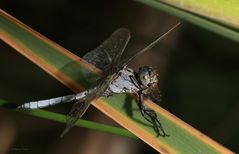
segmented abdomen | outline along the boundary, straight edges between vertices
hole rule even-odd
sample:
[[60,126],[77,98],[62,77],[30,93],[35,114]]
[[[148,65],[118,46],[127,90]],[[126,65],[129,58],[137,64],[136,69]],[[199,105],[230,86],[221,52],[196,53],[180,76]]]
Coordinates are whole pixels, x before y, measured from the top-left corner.
[[69,95],[53,98],[44,100],[34,101],[29,102],[25,103],[18,107],[19,108],[27,109],[31,109],[44,108],[45,107],[54,105],[62,103],[70,102],[76,100],[76,94],[71,94],[73,95]]

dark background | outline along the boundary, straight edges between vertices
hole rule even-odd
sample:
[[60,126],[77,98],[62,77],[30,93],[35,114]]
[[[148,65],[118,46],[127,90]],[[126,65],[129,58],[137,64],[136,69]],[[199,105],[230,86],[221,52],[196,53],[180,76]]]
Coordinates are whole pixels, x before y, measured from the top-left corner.
[[[182,26],[168,36],[155,48],[136,59],[131,65],[136,70],[141,65],[153,65],[159,68],[161,79],[161,88],[163,99],[162,106],[191,125],[235,152],[239,152],[239,124],[238,120],[239,114],[239,47],[237,43],[222,37],[196,26],[183,22]],[[89,2],[56,0],[46,1],[37,0],[35,1],[1,1],[0,5],[2,9],[47,37],[74,53],[80,56],[96,47],[116,29],[120,27],[128,27],[132,32],[132,38],[128,50],[139,50],[181,20],[152,8],[133,1],[99,1]],[[0,153],[51,153],[93,153],[116,154],[125,153],[158,153],[145,143],[127,138],[80,128],[74,128],[64,139],[60,139],[59,135],[64,128],[64,124],[15,113],[1,107],[0,112],[0,142],[1,148]],[[32,100],[36,100],[59,96],[72,93],[72,92],[18,53],[1,41],[0,46],[0,66],[1,70],[0,83],[0,98],[12,102],[20,103]],[[92,106],[83,118],[110,124],[118,125],[95,109]],[[60,105],[48,108],[48,110],[67,113],[71,105]]]

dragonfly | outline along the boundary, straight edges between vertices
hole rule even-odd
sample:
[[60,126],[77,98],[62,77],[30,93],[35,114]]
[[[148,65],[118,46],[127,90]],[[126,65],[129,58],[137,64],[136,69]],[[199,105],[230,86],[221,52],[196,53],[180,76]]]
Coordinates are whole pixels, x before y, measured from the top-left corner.
[[133,94],[137,96],[138,104],[141,113],[144,118],[151,123],[153,128],[156,132],[158,136],[164,137],[169,136],[165,131],[162,126],[159,120],[155,111],[148,108],[144,103],[144,99],[151,95],[151,98],[160,99],[160,92],[158,84],[159,82],[159,77],[158,73],[156,69],[150,66],[144,66],[139,68],[138,72],[135,72],[132,68],[127,67],[130,62],[138,56],[149,50],[153,47],[168,34],[181,24],[179,22],[175,25],[157,39],[141,50],[137,52],[133,52],[129,55],[122,57],[122,56],[129,41],[131,36],[129,30],[125,28],[120,28],[113,32],[108,39],[107,39],[100,45],[95,49],[85,54],[82,58],[89,63],[101,69],[105,72],[105,75],[94,87],[79,93],[63,96],[49,99],[27,102],[17,107],[20,109],[35,109],[42,108],[62,103],[75,102],[67,116],[66,123],[66,127],[60,136],[62,137],[73,127],[78,119],[80,119],[89,107],[92,101],[97,99],[101,97],[108,97],[116,93],[122,93]]

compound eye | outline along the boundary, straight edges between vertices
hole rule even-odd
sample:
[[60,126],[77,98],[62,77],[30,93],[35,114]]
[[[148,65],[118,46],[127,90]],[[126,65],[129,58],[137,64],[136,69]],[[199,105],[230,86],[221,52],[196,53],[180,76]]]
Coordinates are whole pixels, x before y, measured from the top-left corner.
[[144,80],[148,79],[148,76],[143,76],[143,79],[146,79]]

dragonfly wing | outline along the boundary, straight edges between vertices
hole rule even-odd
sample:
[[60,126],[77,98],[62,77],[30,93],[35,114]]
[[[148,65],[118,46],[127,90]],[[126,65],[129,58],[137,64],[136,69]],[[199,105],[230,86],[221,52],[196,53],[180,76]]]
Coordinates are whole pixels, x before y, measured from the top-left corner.
[[77,120],[81,118],[88,108],[93,100],[97,98],[98,97],[94,92],[96,91],[92,91],[92,92],[87,94],[85,98],[80,100],[75,103],[74,104],[71,109],[67,116],[66,125],[66,127],[62,133],[61,136],[62,137],[74,126]]
[[62,137],[73,127],[78,119],[80,119],[85,112],[88,108],[90,106],[90,102],[82,101],[83,100],[76,102],[72,107],[72,108],[67,117],[66,126],[66,127],[62,133],[61,136]]
[[109,38],[105,40],[102,44],[95,49],[87,53],[83,56],[83,59],[101,69],[105,71],[109,70],[111,64],[113,60],[116,55],[120,55],[121,56],[130,38],[130,32],[128,29],[124,28],[120,28],[113,32]]
[[76,121],[82,117],[82,116],[86,111],[90,105],[93,100],[97,99],[103,95],[103,94],[108,88],[110,84],[114,79],[116,75],[117,74],[111,74],[113,75],[108,75],[99,85],[88,93],[85,97],[85,98],[80,100],[73,105],[72,108],[67,117],[67,121],[65,130],[62,132],[61,137],[62,137],[75,125]]
[[61,137],[63,137],[75,124],[78,119],[81,118],[90,105],[92,101],[102,96],[105,91],[106,91],[113,80],[114,80],[117,73],[114,73],[112,68],[115,68],[116,66],[120,61],[121,56],[126,47],[128,43],[130,38],[130,34],[129,30],[124,28],[119,28],[121,29],[116,30],[113,34],[98,47],[92,51],[83,56],[83,59],[101,69],[102,69],[107,72],[110,68],[110,72],[106,78],[100,82],[100,84],[85,97],[85,99],[80,100],[74,104],[72,108],[67,117],[67,124],[65,130],[62,132]]

